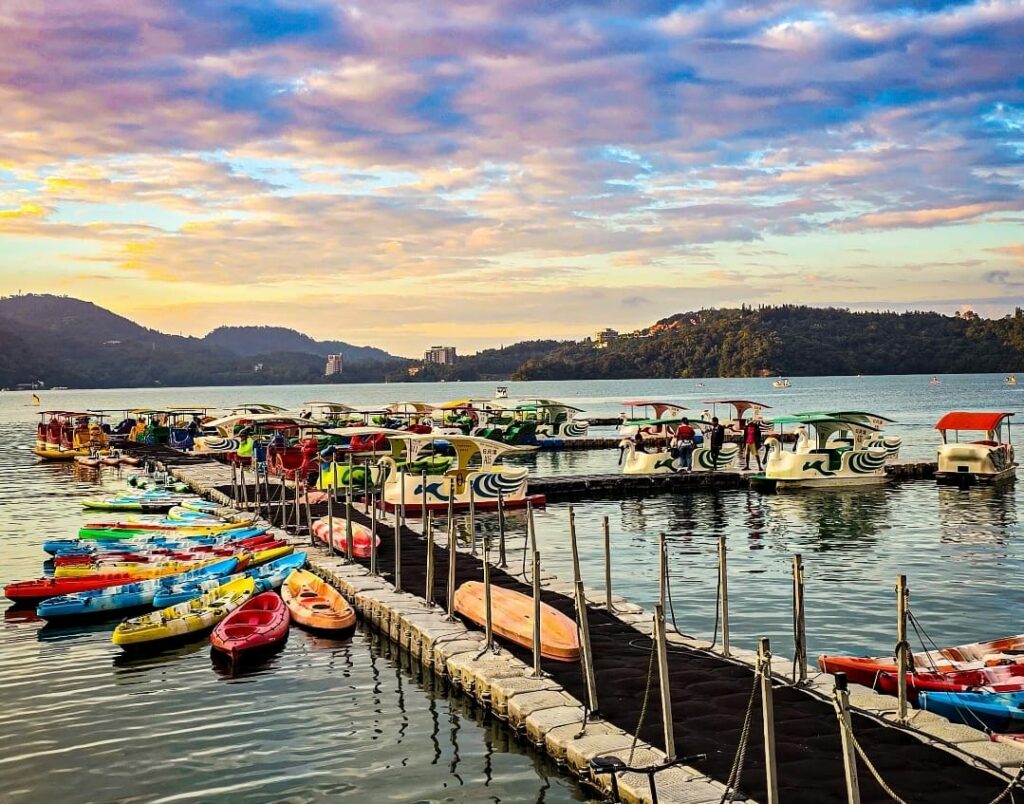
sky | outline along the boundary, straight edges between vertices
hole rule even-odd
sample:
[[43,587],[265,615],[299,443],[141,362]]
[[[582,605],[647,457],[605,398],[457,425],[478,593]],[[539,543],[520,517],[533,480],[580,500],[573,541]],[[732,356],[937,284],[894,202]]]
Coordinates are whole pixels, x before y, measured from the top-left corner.
[[532,338],[582,338],[606,326],[628,331],[700,307],[795,303],[867,309],[972,310],[1000,316],[1024,300],[1024,0],[979,2],[872,0],[665,2],[654,0],[396,0],[297,3],[286,0],[5,0],[0,11],[0,292],[52,292],[84,298],[165,332],[200,335],[221,324],[271,324],[415,356],[434,343],[455,344],[462,352]]

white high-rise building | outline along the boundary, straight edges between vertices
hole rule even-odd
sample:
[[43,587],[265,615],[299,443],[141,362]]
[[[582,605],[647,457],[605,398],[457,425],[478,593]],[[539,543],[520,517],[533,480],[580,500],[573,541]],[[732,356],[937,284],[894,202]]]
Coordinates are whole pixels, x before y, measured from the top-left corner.
[[450,365],[456,363],[456,348],[452,346],[433,346],[424,353],[424,362],[445,365]]
[[343,374],[343,358],[341,354],[329,354],[326,361],[325,376],[333,376]]

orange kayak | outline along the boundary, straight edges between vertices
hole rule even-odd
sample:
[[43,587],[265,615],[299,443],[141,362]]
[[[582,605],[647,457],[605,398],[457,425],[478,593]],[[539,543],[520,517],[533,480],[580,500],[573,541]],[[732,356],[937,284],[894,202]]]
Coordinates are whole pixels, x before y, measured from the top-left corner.
[[[359,523],[351,522],[353,538],[353,556],[357,558],[369,558],[371,554],[371,541],[373,537],[371,529]],[[333,543],[336,550],[343,553],[347,552],[347,544],[348,520],[343,517],[333,517]],[[312,534],[321,541],[328,542],[331,536],[331,517],[322,517],[314,522],[312,526]],[[379,535],[376,539],[377,547],[381,546]]]
[[294,570],[285,581],[281,590],[281,595],[292,617],[296,623],[316,631],[329,632],[345,631],[353,628],[356,622],[355,611],[341,595],[338,591],[314,574],[304,570]]
[[[533,597],[492,584],[491,589],[492,625],[494,633],[519,645],[532,650],[533,646],[533,622],[534,608]],[[579,660],[580,654],[577,626],[575,621],[545,603],[541,603],[541,655],[548,659],[570,662]],[[454,609],[464,617],[481,626],[486,626],[485,597],[483,582],[469,581],[459,586],[454,595]]]
[[[1024,661],[1024,634],[985,641],[941,648],[935,651],[913,653],[914,667],[938,673],[948,673],[974,670]],[[834,674],[838,672],[846,673],[850,682],[872,687],[878,685],[880,673],[896,673],[896,664],[893,657],[856,657],[823,655],[818,657],[818,665],[822,671]]]

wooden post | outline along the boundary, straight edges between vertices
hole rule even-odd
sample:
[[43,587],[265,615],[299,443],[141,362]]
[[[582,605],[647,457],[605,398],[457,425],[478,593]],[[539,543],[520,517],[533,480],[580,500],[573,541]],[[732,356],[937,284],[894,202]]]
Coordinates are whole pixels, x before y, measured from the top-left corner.
[[247,499],[244,466],[245,465],[239,464],[240,482],[240,494],[243,506],[247,508]]
[[457,550],[456,546],[454,518],[450,516],[448,524],[448,543],[447,547],[449,554],[448,579],[447,590],[447,598],[448,620],[455,621],[454,600],[456,577],[456,572]]
[[532,503],[528,501],[527,506],[528,532],[530,543],[530,549],[532,553],[538,552],[534,517],[534,512]]
[[588,615],[583,580],[578,580],[574,583],[577,624],[580,637],[584,676],[586,687],[586,703],[589,716],[599,716],[599,709],[590,637]]
[[541,598],[540,575],[540,553],[534,550],[532,566],[533,614],[533,637],[532,641],[533,665],[531,673],[533,677],[541,677],[543,673],[541,665],[541,647],[542,643],[541,622]]
[[337,465],[337,445],[335,445],[331,455],[332,464],[331,483],[329,487],[329,493],[335,500],[337,503],[338,480]]
[[658,577],[659,590],[658,599],[663,612],[666,606],[667,563],[667,557],[666,534],[663,532],[659,534],[659,579]]
[[231,478],[232,500],[236,507],[238,503],[238,493],[237,470],[236,464],[232,461],[231,464]]
[[306,520],[306,526],[311,538],[311,545],[313,542],[313,535],[312,537],[313,525],[311,515],[311,508],[309,496],[309,487],[308,483],[304,483],[304,505]]
[[470,542],[471,549],[470,554],[476,556],[475,516],[475,496],[472,481],[468,482],[469,506],[469,520]]
[[616,612],[612,600],[612,586],[610,538],[609,516],[604,516],[602,521],[603,531],[603,538],[605,565],[605,588],[606,610],[611,613]]
[[569,530],[571,553],[573,568],[573,580],[574,584],[581,581],[581,574],[578,551],[575,523],[575,515],[574,508],[571,504],[568,509],[569,513]]
[[347,483],[348,491],[354,498],[354,477],[353,456],[351,452],[348,455],[348,470]]
[[655,607],[654,622],[654,647],[657,652],[661,704],[666,757],[665,763],[675,762],[676,757],[674,738],[674,725],[671,701],[671,688],[668,670],[667,647],[665,633],[664,607],[658,603]]
[[427,474],[426,470],[423,470],[421,476],[421,528],[425,533],[425,527],[428,516],[427,489]]
[[346,489],[345,511],[346,515],[346,546],[345,553],[347,561],[351,563],[354,559],[353,547],[352,516],[352,502],[351,489]]
[[904,725],[907,721],[907,673],[909,669],[909,645],[906,631],[908,615],[909,591],[905,575],[899,575],[897,583],[897,641],[896,650],[898,681],[898,721]]
[[839,720],[844,761],[844,765],[848,804],[860,804],[859,782],[857,772],[857,761],[856,750],[853,742],[852,725],[849,713],[849,697],[847,677],[845,673],[840,672],[835,674],[835,685],[833,702]]
[[373,575],[378,575],[378,566],[377,557],[378,553],[377,538],[378,508],[376,498],[376,489],[372,489],[370,494],[371,502],[371,565],[370,570]]
[[767,804],[778,804],[779,799],[775,740],[774,717],[771,676],[771,661],[770,644],[768,638],[760,638],[758,645],[758,673],[760,678],[763,720],[763,731],[764,735],[767,791]]
[[[402,591],[401,572],[401,553],[402,533],[405,518],[404,516],[405,510],[403,498],[402,508],[402,519],[395,522],[394,529],[394,586],[396,591]],[[404,498],[404,484],[405,478],[403,473],[402,481],[403,483],[403,496]]]
[[364,504],[364,513],[369,514],[370,498],[370,486],[373,485],[372,478],[372,470],[370,461],[364,458],[363,464],[364,468],[363,478],[364,496],[363,500]]
[[300,479],[298,469],[294,473],[294,524],[296,535],[301,531],[301,512],[299,498]]
[[260,479],[259,464],[255,447],[254,447],[252,459],[252,468],[255,482],[254,485],[254,498],[255,514],[254,518],[262,515],[261,494],[261,486]]
[[484,591],[485,613],[485,628],[486,648],[492,651],[494,646],[493,631],[491,584],[491,579],[489,555],[489,541],[485,535],[483,542],[483,575]]
[[327,497],[328,515],[328,547],[330,555],[337,555],[334,540],[334,534],[333,495],[329,492]]
[[395,513],[395,528],[397,533],[404,524],[406,517],[406,473],[403,467],[399,474],[400,488],[400,507]]
[[506,547],[505,524],[503,493],[499,488],[498,497],[498,517],[499,539],[499,567],[503,569],[507,568]]
[[721,605],[722,642],[722,654],[726,657],[730,656],[730,638],[728,592],[727,555],[726,536],[720,536],[718,548],[719,556],[719,590]]
[[424,529],[426,540],[426,562],[425,599],[428,607],[432,607],[434,603],[435,556],[434,553],[434,542],[432,528],[432,512],[428,511],[425,523]]
[[797,668],[796,683],[803,684],[807,682],[807,658],[804,605],[804,573],[801,554],[795,554],[793,558],[792,572],[793,576],[793,626],[795,651],[794,658]]

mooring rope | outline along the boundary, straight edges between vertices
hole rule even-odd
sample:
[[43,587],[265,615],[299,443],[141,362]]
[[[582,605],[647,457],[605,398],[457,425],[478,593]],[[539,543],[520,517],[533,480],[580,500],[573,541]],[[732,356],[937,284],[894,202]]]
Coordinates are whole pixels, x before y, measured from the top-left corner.
[[639,737],[647,712],[653,675],[654,661],[656,653],[652,639],[649,651],[650,657],[641,709],[636,729],[633,738],[630,749],[628,764],[632,764],[634,754]]
[[732,800],[733,795],[739,792],[739,785],[744,766],[751,725],[754,703],[758,696],[760,675],[760,671],[755,674],[753,684],[748,702],[745,716],[732,766],[726,782],[726,788],[719,804]]

